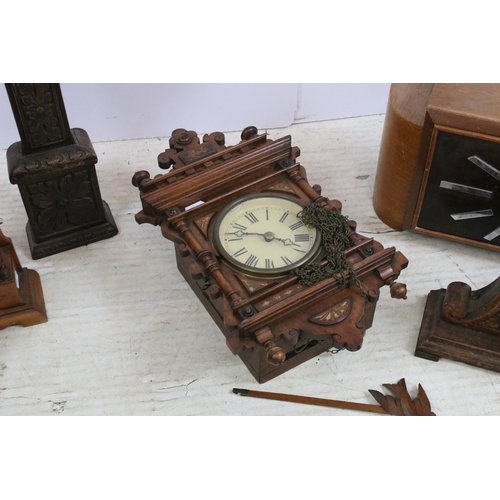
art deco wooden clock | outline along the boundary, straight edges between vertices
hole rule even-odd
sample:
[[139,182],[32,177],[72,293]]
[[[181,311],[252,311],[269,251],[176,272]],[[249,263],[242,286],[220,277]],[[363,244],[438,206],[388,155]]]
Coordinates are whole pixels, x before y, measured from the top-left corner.
[[196,132],[176,129],[170,140],[170,149],[159,155],[159,166],[173,169],[152,179],[147,171],[136,172],[132,182],[139,189],[143,210],[136,215],[137,222],[159,225],[164,237],[174,242],[178,268],[225,336],[228,348],[238,355],[259,382],[265,382],[329,349],[359,350],[366,330],[371,326],[380,287],[389,284],[393,297],[406,297],[406,287],[394,281],[408,264],[406,258],[394,248],[384,248],[380,243],[356,233],[356,224],[342,215],[340,202],[321,196],[321,187],[308,184],[305,170],[296,160],[299,150],[291,145],[291,136],[272,141],[252,126],[242,131],[240,143],[226,148],[224,135],[218,132],[204,136],[201,144]]
[[494,250],[500,250],[500,84],[393,84],[391,88],[380,152],[374,195],[374,207],[378,216],[393,229],[408,230],[470,244]]

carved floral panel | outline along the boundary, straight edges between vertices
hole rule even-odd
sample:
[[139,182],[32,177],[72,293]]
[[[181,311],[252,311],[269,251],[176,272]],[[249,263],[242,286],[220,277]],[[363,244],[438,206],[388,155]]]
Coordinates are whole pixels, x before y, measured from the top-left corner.
[[71,173],[55,178],[32,184],[27,187],[40,234],[47,235],[67,230],[99,220],[99,215],[93,193],[88,171],[84,170],[75,173]]
[[16,85],[20,116],[24,125],[24,129],[28,140],[30,144],[34,148],[63,141],[65,138],[63,125],[64,119],[61,115],[57,107],[55,98],[51,84],[45,83],[26,83]]

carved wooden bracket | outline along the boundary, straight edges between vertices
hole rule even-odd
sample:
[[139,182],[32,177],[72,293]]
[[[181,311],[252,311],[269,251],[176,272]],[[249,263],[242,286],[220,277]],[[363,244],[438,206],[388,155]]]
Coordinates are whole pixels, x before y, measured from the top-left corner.
[[416,356],[436,361],[443,357],[500,372],[500,277],[483,288],[473,291],[466,283],[454,282],[445,289],[431,291],[428,296],[415,353]]

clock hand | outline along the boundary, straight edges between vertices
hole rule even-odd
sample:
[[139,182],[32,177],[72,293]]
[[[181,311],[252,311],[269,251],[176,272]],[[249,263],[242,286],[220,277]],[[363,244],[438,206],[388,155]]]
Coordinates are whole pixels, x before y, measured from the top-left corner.
[[291,241],[289,238],[284,239],[276,237],[273,232],[260,233],[252,232],[245,232],[241,230],[234,232],[230,232],[226,234],[231,234],[240,237],[250,235],[254,235],[263,236],[267,242],[275,240],[282,242],[286,246],[294,245],[295,246],[301,246]]
[[225,234],[231,234],[236,236],[239,237],[250,235],[256,235],[264,237],[267,241],[271,241],[276,238],[274,237],[274,233],[270,232],[263,233],[249,232],[245,232],[241,230],[239,230],[235,232],[229,232]]
[[276,237],[273,239],[275,239],[282,242],[286,246],[294,245],[295,246],[301,246],[293,242],[288,238],[284,239]]
[[285,239],[281,238],[275,236],[273,232],[270,231],[263,234],[261,233],[244,233],[244,234],[265,236],[264,237],[267,242],[269,242],[275,240],[282,242],[285,246],[295,245],[296,246],[300,246],[293,242],[288,238]]
[[[266,238],[266,235],[271,234],[272,236],[272,233],[264,233],[266,234],[261,233],[249,232],[245,232],[241,230],[239,230],[235,232],[228,232],[225,234],[230,234],[239,237],[250,235],[255,235],[262,236]],[[273,235],[272,238],[269,240],[267,241],[271,241],[274,237]]]

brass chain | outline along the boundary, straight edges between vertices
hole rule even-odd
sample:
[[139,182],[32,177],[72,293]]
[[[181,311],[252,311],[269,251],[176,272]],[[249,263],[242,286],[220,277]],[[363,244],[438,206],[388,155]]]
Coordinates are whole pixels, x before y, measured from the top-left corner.
[[327,262],[324,266],[317,262],[306,264],[293,270],[290,274],[299,276],[299,283],[311,286],[325,279],[334,277],[341,287],[346,287],[351,279],[365,297],[367,292],[363,289],[352,265],[348,262],[345,252],[352,244],[349,238],[349,219],[337,210],[324,208],[316,203],[312,203],[304,208],[297,216],[306,226],[312,226],[320,232]]

